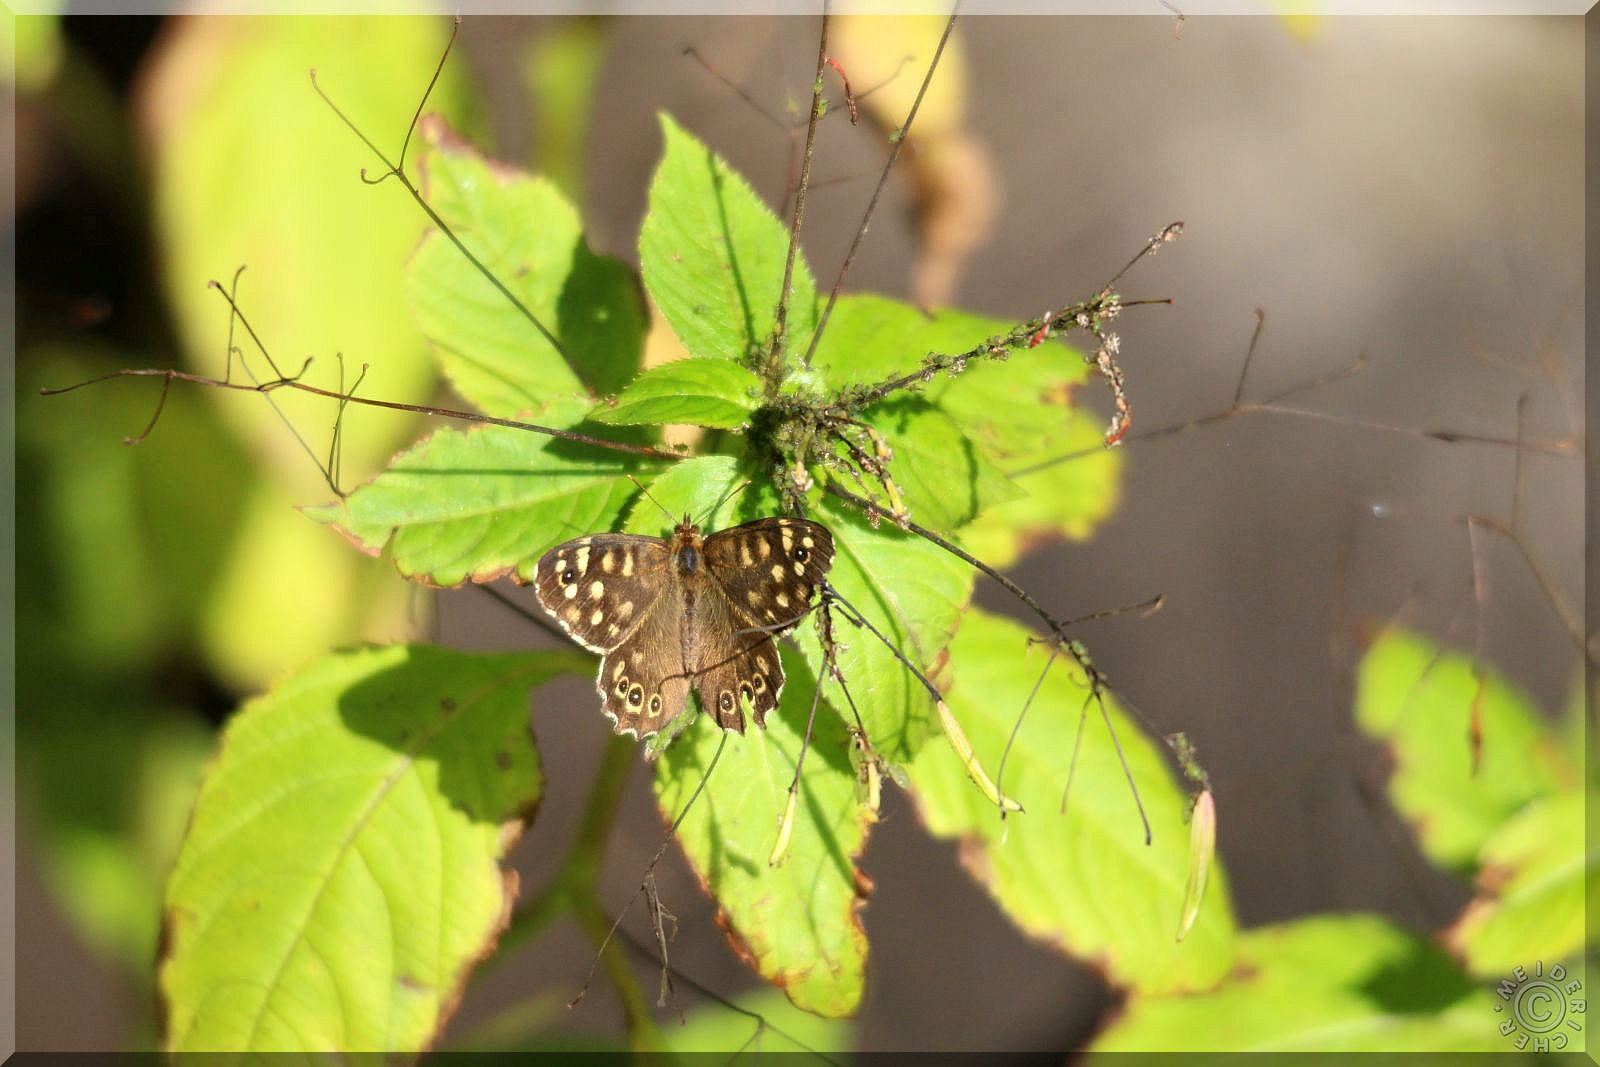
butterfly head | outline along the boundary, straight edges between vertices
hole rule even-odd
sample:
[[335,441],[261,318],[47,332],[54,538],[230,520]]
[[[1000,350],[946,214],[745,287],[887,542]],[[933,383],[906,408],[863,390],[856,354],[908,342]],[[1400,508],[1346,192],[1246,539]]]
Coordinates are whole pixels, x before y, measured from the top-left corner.
[[686,514],[683,519],[675,528],[674,562],[678,571],[684,575],[694,574],[699,568],[703,541],[697,524]]

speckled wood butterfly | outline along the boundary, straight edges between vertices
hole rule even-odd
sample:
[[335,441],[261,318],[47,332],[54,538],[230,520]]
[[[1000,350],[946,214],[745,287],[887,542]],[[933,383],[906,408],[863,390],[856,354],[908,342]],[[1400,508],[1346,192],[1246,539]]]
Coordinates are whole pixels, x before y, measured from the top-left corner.
[[618,533],[588,535],[558,545],[539,559],[534,580],[541,604],[582,646],[603,654],[597,682],[605,713],[619,733],[645,738],[662,731],[685,710],[691,686],[724,729],[744,732],[743,705],[749,704],[758,727],[778,704],[785,678],[773,637],[799,622],[835,556],[832,535],[819,523],[788,517],[763,518],[703,537],[686,515],[670,539]]

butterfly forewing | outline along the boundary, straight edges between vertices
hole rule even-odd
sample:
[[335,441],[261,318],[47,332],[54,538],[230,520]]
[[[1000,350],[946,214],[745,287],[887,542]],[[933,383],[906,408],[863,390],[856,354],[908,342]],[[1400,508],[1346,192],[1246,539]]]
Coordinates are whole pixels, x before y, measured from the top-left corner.
[[759,726],[778,704],[785,680],[774,638],[803,618],[834,557],[833,538],[823,526],[803,519],[777,517],[758,520],[702,538],[688,519],[678,526],[673,540],[625,534],[598,534],[569,541],[548,551],[537,564],[535,582],[540,602],[581,645],[604,654],[597,683],[605,711],[620,732],[646,737],[661,731],[685,709],[691,686],[724,729],[744,731],[744,709],[749,707]]
[[593,651],[606,652],[616,647],[632,633],[666,588],[671,557],[671,543],[659,538],[627,534],[601,534],[579,538],[557,545],[540,558],[535,573],[536,592],[543,606],[576,641]]
[[761,519],[713,534],[704,542],[704,553],[709,569],[736,611],[751,621],[747,624],[763,626],[777,632],[799,620],[807,611],[813,594],[828,572],[834,555],[834,541],[825,526],[803,519],[778,517]]
[[765,715],[778,705],[785,679],[773,637],[797,622],[808,611],[812,596],[830,568],[835,548],[830,533],[817,523],[791,518],[766,518],[716,533],[704,541],[704,554],[714,587],[697,601],[689,635],[698,665],[696,684],[703,706],[714,711],[721,726],[743,731],[742,707],[749,704],[758,725],[765,726]]

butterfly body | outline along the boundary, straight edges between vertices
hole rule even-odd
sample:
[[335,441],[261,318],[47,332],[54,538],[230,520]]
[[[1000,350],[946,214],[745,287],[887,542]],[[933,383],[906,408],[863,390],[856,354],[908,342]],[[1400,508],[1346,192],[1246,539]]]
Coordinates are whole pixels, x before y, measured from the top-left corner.
[[603,656],[597,681],[603,709],[618,732],[644,738],[661,732],[686,709],[691,688],[723,728],[744,732],[744,708],[748,705],[759,727],[777,704],[785,681],[774,638],[799,621],[831,565],[835,547],[827,528],[807,520],[772,516],[704,536],[687,517],[668,538],[606,533],[577,538],[550,549],[538,562],[534,581],[541,604],[576,641]]

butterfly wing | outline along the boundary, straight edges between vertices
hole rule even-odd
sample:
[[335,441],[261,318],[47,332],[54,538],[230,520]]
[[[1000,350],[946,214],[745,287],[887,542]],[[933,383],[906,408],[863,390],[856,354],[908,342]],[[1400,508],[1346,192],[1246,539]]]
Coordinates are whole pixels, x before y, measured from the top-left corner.
[[757,520],[713,534],[704,542],[704,555],[712,580],[695,602],[689,642],[696,665],[695,683],[703,707],[714,712],[722,728],[743,731],[742,704],[749,703],[758,726],[764,726],[766,713],[777,707],[785,680],[773,636],[794,625],[807,612],[812,596],[830,568],[835,550],[831,534],[819,524],[801,519],[778,517]]
[[777,707],[785,679],[777,649],[769,633],[751,629],[731,611],[731,605],[721,591],[710,587],[696,601],[696,610],[688,624],[696,628],[690,651],[696,663],[693,679],[703,709],[712,712],[722,728],[744,733],[743,706],[748,703],[758,726],[764,726],[767,713]]
[[797,518],[770,517],[720,531],[704,541],[704,556],[711,574],[726,595],[736,615],[746,619],[746,626],[762,626],[777,634],[798,621],[808,611],[811,597],[830,569],[835,551],[832,534],[819,523]]
[[657,733],[686,709],[690,679],[684,656],[684,617],[680,594],[674,591],[658,596],[622,642],[603,656],[596,684],[603,700],[603,710],[618,733],[631,733],[641,739]]
[[607,652],[618,647],[636,631],[668,585],[671,556],[671,543],[659,538],[627,534],[598,534],[570,540],[549,550],[540,558],[535,571],[535,588],[542,606],[576,642],[593,651]]

